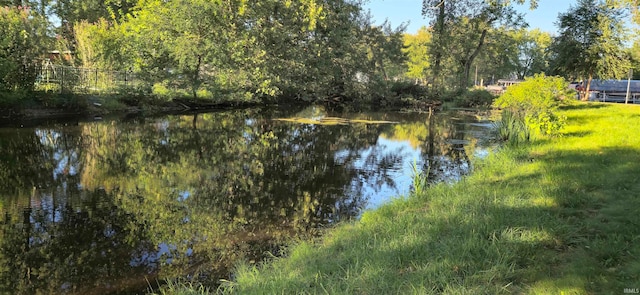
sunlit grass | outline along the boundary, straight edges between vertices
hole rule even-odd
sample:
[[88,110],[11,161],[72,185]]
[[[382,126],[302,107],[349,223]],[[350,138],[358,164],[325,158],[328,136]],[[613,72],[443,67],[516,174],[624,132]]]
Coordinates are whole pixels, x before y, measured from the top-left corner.
[[151,290],[151,295],[197,295],[212,294],[213,292],[208,288],[198,284],[187,283],[183,282],[173,281],[168,281],[167,283],[160,287],[156,290]]
[[224,284],[224,293],[251,294],[408,294],[621,294],[625,288],[640,287],[640,178],[640,107],[608,104],[579,104],[560,110],[561,115],[567,116],[567,125],[561,137],[536,140],[526,147],[508,147],[475,163],[476,173],[454,184],[438,184],[404,199],[398,199],[374,211],[365,212],[359,221],[342,225],[331,231],[318,243],[310,242],[292,246],[287,257],[270,261],[261,266],[239,265],[234,282]]

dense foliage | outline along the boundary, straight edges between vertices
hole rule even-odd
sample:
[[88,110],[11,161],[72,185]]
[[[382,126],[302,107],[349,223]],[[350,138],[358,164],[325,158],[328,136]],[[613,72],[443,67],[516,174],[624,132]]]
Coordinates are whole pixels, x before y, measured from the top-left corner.
[[240,99],[285,97],[308,100],[322,99],[332,97],[349,98],[362,96],[368,89],[370,80],[389,79],[384,65],[389,62],[401,63],[403,59],[401,32],[371,25],[369,19],[364,16],[359,2],[339,0],[319,2],[314,0],[284,1],[179,1],[143,1],[133,8],[131,14],[119,22],[76,25],[76,34],[82,45],[78,50],[86,64],[126,68],[131,67],[145,76],[145,84],[151,90],[162,92],[171,89],[185,90],[195,99],[201,93],[211,93],[213,97],[233,91]]
[[[71,50],[72,57],[51,60],[56,63],[124,72],[136,77],[136,82],[128,85],[143,93],[163,98],[185,97],[247,101],[268,101],[286,99],[311,101],[328,99],[335,101],[367,100],[373,98],[371,94],[390,88],[390,79],[403,73],[405,54],[401,51],[403,26],[393,30],[388,24],[375,26],[363,11],[361,1],[347,0],[318,1],[314,0],[220,1],[191,0],[187,1],[106,1],[98,3],[83,1],[66,0],[53,2],[44,1],[24,4],[40,7],[39,13],[19,7],[14,3],[0,3],[3,7],[3,47],[6,54],[2,54],[3,75],[23,81],[3,81],[3,88],[9,90],[33,87],[34,78],[19,67],[36,67],[40,65],[47,52]],[[60,18],[60,24],[52,35],[43,30],[55,27],[47,21],[48,17]]]
[[474,89],[465,93],[464,93],[456,98],[457,105],[464,107],[485,107],[483,108],[490,107],[492,104],[494,99],[494,95],[488,91],[484,89]]
[[[589,91],[591,81],[594,77],[607,78],[623,78],[630,68],[629,60],[624,51],[624,43],[627,38],[623,25],[623,15],[621,10],[613,8],[606,1],[596,0],[580,0],[577,6],[572,7],[568,12],[561,14],[559,18],[560,36],[555,39],[552,48],[552,71],[561,74],[574,78],[578,78],[587,82],[586,92]],[[583,99],[587,98],[586,94]]]
[[[636,51],[623,42],[630,32],[621,21],[628,15],[638,16],[638,0],[583,0],[559,17],[560,36],[552,37],[550,33],[527,29],[522,16],[515,11],[515,4],[528,4],[535,9],[537,1],[517,0],[513,1],[423,0],[423,15],[428,18],[429,27],[424,27],[414,34],[404,33],[405,27],[392,28],[390,24],[374,25],[361,0],[266,0],[262,1],[146,0],[81,1],[77,0],[3,0],[0,52],[1,101],[7,102],[7,94],[26,97],[21,91],[28,90],[47,91],[100,94],[115,93],[131,97],[127,103],[142,97],[169,100],[176,98],[205,99],[207,103],[224,101],[261,103],[287,100],[349,104],[370,103],[395,106],[404,102],[422,103],[427,99],[443,99],[450,93],[464,93],[471,85],[482,86],[495,83],[499,79],[521,79],[540,73],[549,73],[573,80],[596,78],[604,79],[620,77],[633,67],[640,73]],[[55,64],[75,67],[73,75],[66,75],[68,86],[58,77],[43,87],[36,79],[48,57]],[[119,80],[108,79],[109,74],[97,71],[113,71]],[[466,105],[474,104],[459,97],[451,99]],[[81,74],[87,69],[95,70],[93,75]],[[407,88],[411,93],[397,92]]]
[[28,8],[18,7],[0,7],[0,92],[8,91],[29,90],[33,87],[37,73],[35,65],[33,62],[39,56],[46,45],[45,39],[47,31],[46,20]]
[[[570,91],[567,87],[567,83],[563,78],[546,76],[543,74],[539,74],[526,79],[522,83],[509,87],[504,94],[495,100],[494,106],[504,110],[502,122],[510,122],[511,126],[521,126],[523,121],[530,128],[531,132],[547,135],[557,134],[563,124],[564,119],[557,116],[556,111],[561,102],[570,96]],[[510,126],[500,126],[508,129]],[[525,130],[528,134],[530,130]],[[509,118],[505,120],[505,116]]]
[[[451,60],[449,67],[453,76],[458,82],[458,87],[465,88],[469,86],[472,65],[485,46],[485,42],[493,29],[499,27],[507,29],[521,27],[525,24],[521,14],[515,13],[512,1],[479,1],[457,0],[423,0],[423,14],[430,18],[430,23],[433,29],[433,41],[429,47],[434,83],[439,87],[443,81],[441,75],[445,61]],[[532,0],[532,7],[535,7],[536,2]],[[524,0],[518,0],[519,3],[524,3]]]

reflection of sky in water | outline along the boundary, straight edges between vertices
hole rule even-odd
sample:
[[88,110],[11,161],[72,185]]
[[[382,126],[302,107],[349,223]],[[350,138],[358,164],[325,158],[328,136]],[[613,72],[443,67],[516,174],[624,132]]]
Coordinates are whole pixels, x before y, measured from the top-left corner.
[[[408,196],[412,188],[414,173],[414,165],[420,169],[425,169],[425,156],[420,148],[414,148],[410,141],[393,140],[380,136],[375,145],[358,152],[358,158],[353,164],[353,169],[358,171],[357,175],[352,181],[348,191],[359,196],[366,201],[365,210],[374,209],[394,198],[400,198]],[[436,165],[432,168],[430,179],[437,182],[442,181],[456,181],[471,170],[470,163],[465,161],[455,160],[445,155],[434,155],[431,164]],[[466,134],[465,138],[474,138],[479,140],[478,145],[473,151],[473,157],[484,158],[490,153],[488,132],[492,126],[490,122],[476,122],[472,123],[464,122],[468,127],[464,132]],[[453,149],[462,150],[464,145],[470,144],[470,140],[464,139],[449,139],[445,143],[457,146]],[[336,162],[340,164],[346,162],[349,155],[349,151],[338,151],[336,155]]]
[[78,159],[78,154],[74,151],[69,151],[58,147],[62,145],[63,138],[60,132],[47,129],[35,129],[34,131],[41,144],[55,149],[53,157],[56,163],[56,168],[52,171],[53,178],[57,180],[60,175],[65,175],[72,176],[76,174],[76,168],[74,164]]
[[481,158],[485,158],[486,157],[490,154],[490,150],[486,148],[477,148],[474,153],[475,157]]
[[[422,167],[421,151],[412,147],[409,141],[399,141],[391,140],[379,137],[375,145],[361,152],[358,159],[354,164],[354,169],[361,171],[360,176],[352,180],[352,191],[357,192],[360,186],[360,193],[367,201],[365,209],[372,209],[377,207],[392,198],[406,195],[410,191],[413,175],[412,168],[415,163],[418,167]],[[338,162],[341,162],[340,157],[346,156],[346,152],[338,153]],[[390,163],[383,160],[390,157],[394,160]]]

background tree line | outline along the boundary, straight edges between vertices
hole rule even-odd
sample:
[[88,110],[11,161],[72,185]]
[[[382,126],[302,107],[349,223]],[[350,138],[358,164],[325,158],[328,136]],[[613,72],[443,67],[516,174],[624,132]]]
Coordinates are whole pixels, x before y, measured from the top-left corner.
[[[29,53],[0,54],[3,63],[13,63],[16,69],[43,57],[48,50],[70,50],[75,54],[72,60],[59,60],[76,66],[104,68],[137,73],[143,83],[137,85],[136,91],[166,98],[180,96],[198,98],[214,98],[225,96],[234,100],[273,100],[281,97],[309,101],[329,98],[343,101],[366,96],[370,88],[390,78],[388,64],[402,64],[404,56],[401,51],[403,28],[393,29],[388,25],[374,26],[368,15],[363,12],[361,1],[345,0],[277,0],[255,1],[238,0],[222,1],[186,0],[94,1],[65,0],[61,1],[3,1],[3,23],[15,23],[4,36],[14,36],[1,44],[3,51],[17,52],[11,46],[24,45]],[[9,67],[2,67],[10,70],[3,72],[0,88],[6,92],[32,89],[35,77],[25,75]],[[26,77],[23,84],[12,81],[9,77]]]
[[[638,69],[638,37],[628,25],[638,20],[638,9],[640,2],[636,0],[578,0],[567,12],[561,13],[555,21],[559,29],[557,36],[536,29],[530,30],[520,14],[514,10],[513,5],[529,3],[532,9],[536,9],[537,1],[511,1],[423,0],[423,13],[429,20],[429,27],[419,31],[417,35],[405,37],[409,50],[409,77],[420,79],[437,87],[449,88],[454,87],[466,88],[475,83],[475,65],[477,69],[477,75],[486,82],[499,78],[523,78],[538,73],[558,75],[570,80],[589,80],[596,77],[601,79],[622,78],[632,68]],[[427,59],[419,57],[427,55]]]
[[555,21],[559,28],[557,37],[536,29],[530,30],[523,18],[514,8],[515,4],[528,4],[534,9],[538,1],[514,0],[479,1],[461,0],[423,0],[423,12],[429,23],[415,34],[404,34],[405,27],[392,28],[388,23],[374,25],[369,14],[363,10],[363,0],[266,0],[262,1],[228,0],[207,1],[203,0],[111,0],[105,1],[55,0],[0,0],[0,31],[0,93],[5,97],[10,93],[32,91],[38,74],[37,63],[50,50],[73,51],[73,58],[57,61],[77,66],[134,72],[142,82],[130,85],[129,93],[164,99],[184,97],[264,102],[286,99],[310,101],[325,100],[345,102],[364,101],[383,103],[384,97],[408,95],[420,100],[448,91],[463,91],[474,84],[487,83],[500,78],[522,78],[543,72],[573,80],[589,80],[595,78],[621,78],[633,67],[640,74],[639,41],[631,42],[636,35],[625,25],[632,19],[637,21],[639,0],[580,0]]

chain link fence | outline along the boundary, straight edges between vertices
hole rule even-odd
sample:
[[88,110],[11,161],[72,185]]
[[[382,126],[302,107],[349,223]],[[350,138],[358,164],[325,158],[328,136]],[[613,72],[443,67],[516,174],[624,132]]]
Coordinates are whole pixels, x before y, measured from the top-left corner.
[[61,65],[54,64],[48,61],[44,61],[41,66],[35,84],[35,89],[48,92],[67,93],[78,93],[87,94],[92,93],[109,94],[120,93],[125,89],[132,88],[140,83],[135,74],[130,71],[115,71],[93,68],[86,68]]

